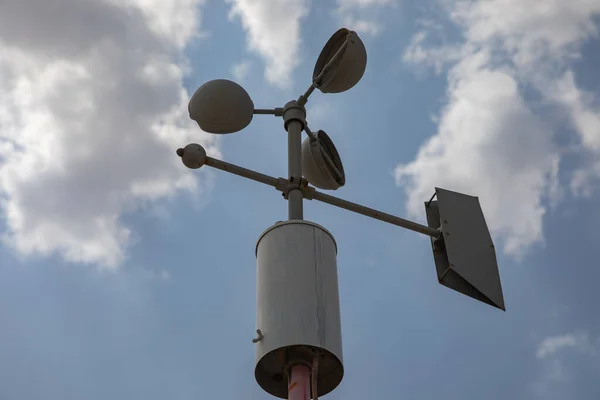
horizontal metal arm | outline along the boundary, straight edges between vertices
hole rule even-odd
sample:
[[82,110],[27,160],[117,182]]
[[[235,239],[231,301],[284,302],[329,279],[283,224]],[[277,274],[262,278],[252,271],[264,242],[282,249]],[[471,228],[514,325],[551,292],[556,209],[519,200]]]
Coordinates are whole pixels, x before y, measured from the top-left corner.
[[440,236],[440,231],[436,229],[426,226],[398,217],[367,207],[316,191],[312,195],[313,199],[357,213],[410,230],[436,238]]
[[245,168],[232,164],[216,159],[210,157],[206,157],[205,165],[227,172],[258,182],[277,188],[279,185],[279,179]]
[[283,114],[283,108],[279,107],[272,109],[254,109],[253,114],[258,115],[273,115],[277,117],[282,116]]
[[[311,187],[305,187],[306,193],[305,199],[309,200],[313,199],[385,222],[416,232],[436,238],[440,236],[440,231],[430,227],[382,212],[320,192]],[[276,178],[248,169],[216,159],[210,157],[206,157],[205,165],[271,186],[278,190],[283,191],[290,185],[289,181],[283,178]]]

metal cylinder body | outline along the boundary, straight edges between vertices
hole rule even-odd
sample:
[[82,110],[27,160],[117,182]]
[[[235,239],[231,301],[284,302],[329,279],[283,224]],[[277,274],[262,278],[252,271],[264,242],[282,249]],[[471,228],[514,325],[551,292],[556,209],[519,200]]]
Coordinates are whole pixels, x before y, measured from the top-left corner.
[[319,357],[317,380],[318,395],[323,396],[337,387],[343,378],[343,367],[340,312],[336,257],[337,253],[335,240],[329,232],[315,223],[299,220],[279,222],[266,230],[258,240],[256,252],[257,262],[257,327],[264,337],[256,343],[256,356],[255,377],[259,385],[267,392],[279,398],[287,398],[289,369],[298,363],[310,366],[315,357]]

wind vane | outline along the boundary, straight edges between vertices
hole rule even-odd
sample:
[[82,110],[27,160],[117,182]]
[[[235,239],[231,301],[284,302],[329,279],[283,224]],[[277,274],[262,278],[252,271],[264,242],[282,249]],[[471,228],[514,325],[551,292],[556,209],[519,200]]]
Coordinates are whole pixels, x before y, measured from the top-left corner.
[[[257,109],[247,92],[237,83],[222,79],[210,81],[202,85],[191,98],[188,109],[191,119],[195,120],[203,131],[216,134],[227,134],[243,130],[257,114],[268,114],[283,118],[288,137],[288,178],[277,178],[209,157],[200,144],[190,144],[176,151],[186,167],[196,169],[205,165],[271,186],[280,191],[288,202],[288,220],[269,227],[260,236],[256,247],[257,269],[257,327],[255,377],[259,385],[271,395],[292,400],[306,400],[327,394],[339,385],[344,375],[337,269],[337,246],[332,234],[320,225],[303,219],[303,200],[316,200],[426,235],[430,237],[439,283],[495,307],[505,310],[494,246],[477,198],[436,187],[433,198],[425,202],[426,226],[329,195],[315,189],[334,190],[345,185],[345,175],[341,159],[330,137],[322,129],[313,133],[307,125],[305,105],[315,88],[326,94],[344,92],[357,84],[364,74],[367,58],[365,46],[356,32],[343,28],[337,31],[325,45],[315,65],[311,85],[305,93],[281,108]],[[302,131],[306,132],[307,137],[302,143]]]

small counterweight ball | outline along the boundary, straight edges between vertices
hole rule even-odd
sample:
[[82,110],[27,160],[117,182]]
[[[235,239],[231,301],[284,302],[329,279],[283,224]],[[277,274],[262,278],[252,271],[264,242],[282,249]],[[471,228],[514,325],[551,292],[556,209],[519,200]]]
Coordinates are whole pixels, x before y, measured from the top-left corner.
[[177,150],[177,154],[181,157],[183,164],[187,167],[191,169],[197,169],[201,167],[205,164],[206,160],[206,151],[201,145],[194,143],[191,144],[188,144],[185,148]]

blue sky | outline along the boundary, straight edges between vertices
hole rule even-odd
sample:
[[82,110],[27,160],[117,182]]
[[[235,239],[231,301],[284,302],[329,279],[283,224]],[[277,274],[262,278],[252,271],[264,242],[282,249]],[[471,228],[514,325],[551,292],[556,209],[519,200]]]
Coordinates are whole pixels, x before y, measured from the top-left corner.
[[254,379],[255,269],[254,246],[263,229],[287,216],[287,206],[277,191],[218,171],[185,169],[174,150],[193,141],[204,145],[212,156],[275,176],[286,176],[286,136],[280,119],[260,115],[243,132],[217,137],[199,131],[187,115],[188,96],[203,82],[217,78],[235,79],[246,88],[258,108],[281,106],[307,89],[318,52],[330,35],[342,26],[357,30],[368,49],[368,66],[362,81],[350,91],[335,95],[314,94],[307,105],[310,128],[328,131],[343,158],[347,184],[335,195],[395,214],[424,222],[423,204],[438,186],[479,196],[495,241],[507,309],[505,313],[439,286],[427,237],[307,200],[304,218],[324,225],[337,240],[345,378],[329,399],[393,398],[592,399],[600,398],[600,323],[596,285],[600,278],[596,253],[599,236],[600,121],[599,40],[600,3],[581,0],[568,2],[500,0],[411,2],[396,0],[276,1],[144,0],[9,0],[0,6],[0,200],[3,242],[0,246],[0,399],[266,399]]

